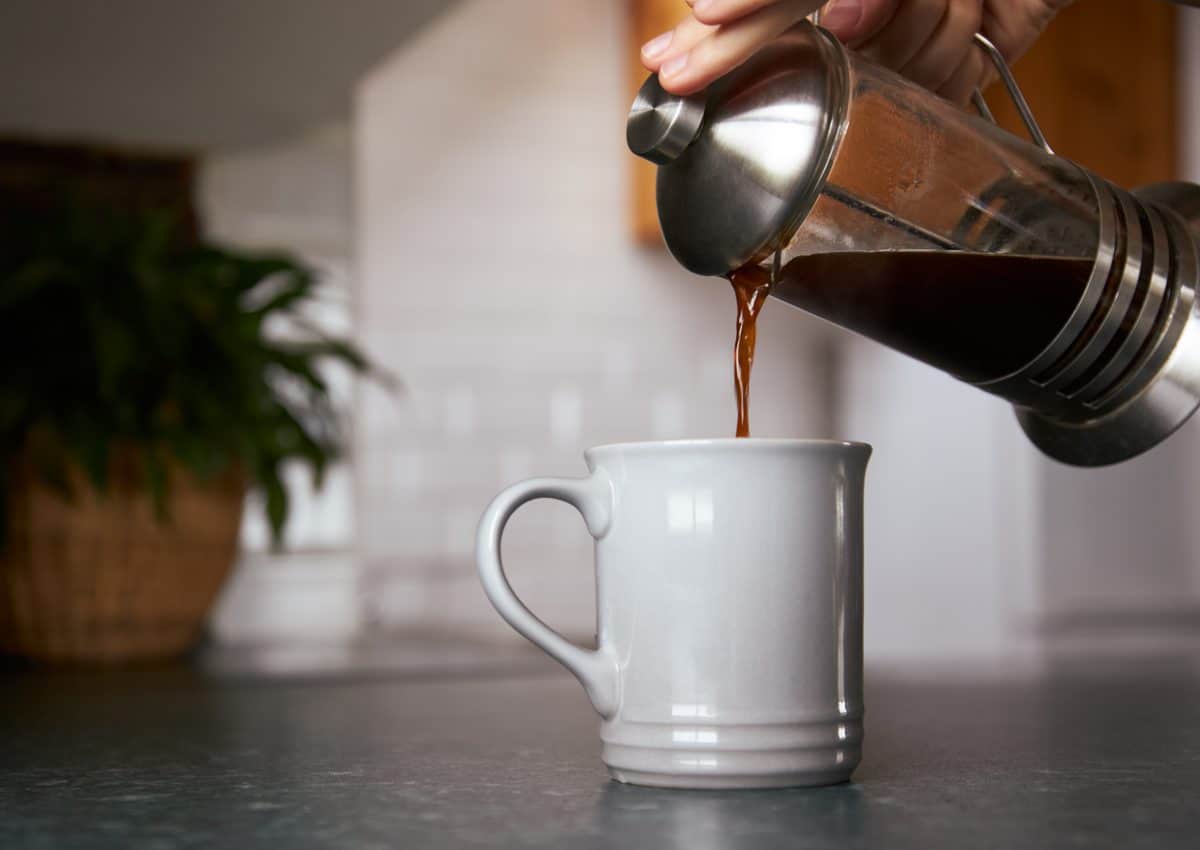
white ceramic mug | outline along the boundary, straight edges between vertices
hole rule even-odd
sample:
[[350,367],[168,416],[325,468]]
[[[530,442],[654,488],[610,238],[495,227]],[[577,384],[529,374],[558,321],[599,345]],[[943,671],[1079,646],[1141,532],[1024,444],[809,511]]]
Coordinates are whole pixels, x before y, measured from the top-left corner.
[[[509,487],[494,500],[482,518],[477,541],[478,572],[490,601],[512,627],[572,671],[601,715],[602,758],[616,780],[645,785],[698,788],[731,788],[829,784],[847,780],[860,759],[862,734],[862,516],[864,475],[871,448],[864,444],[811,440],[722,439],[605,445],[584,452],[591,475],[580,479],[537,478]],[[531,613],[512,591],[499,558],[504,525],[520,505],[537,498],[560,499],[578,508],[596,542],[597,649],[584,649],[566,640]]]

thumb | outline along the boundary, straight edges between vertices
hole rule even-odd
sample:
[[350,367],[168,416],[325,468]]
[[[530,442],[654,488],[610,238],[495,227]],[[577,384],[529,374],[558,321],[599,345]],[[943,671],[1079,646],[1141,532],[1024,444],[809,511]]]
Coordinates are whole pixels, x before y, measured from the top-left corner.
[[850,46],[856,46],[869,39],[885,27],[897,12],[902,0],[831,0],[822,11],[820,21],[821,25],[828,29],[844,43]]

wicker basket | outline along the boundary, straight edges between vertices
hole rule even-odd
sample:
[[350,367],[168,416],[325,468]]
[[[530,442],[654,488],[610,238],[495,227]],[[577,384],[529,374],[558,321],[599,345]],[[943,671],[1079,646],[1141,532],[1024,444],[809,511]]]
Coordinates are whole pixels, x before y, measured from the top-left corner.
[[156,519],[152,501],[129,464],[115,465],[108,493],[98,496],[77,474],[72,503],[40,484],[21,466],[10,477],[7,538],[0,553],[0,652],[45,662],[75,664],[115,663],[161,659],[185,652],[196,643],[214,598],[231,569],[235,555],[245,490],[244,476],[235,471],[203,484],[182,469],[170,469],[171,496],[167,522]]

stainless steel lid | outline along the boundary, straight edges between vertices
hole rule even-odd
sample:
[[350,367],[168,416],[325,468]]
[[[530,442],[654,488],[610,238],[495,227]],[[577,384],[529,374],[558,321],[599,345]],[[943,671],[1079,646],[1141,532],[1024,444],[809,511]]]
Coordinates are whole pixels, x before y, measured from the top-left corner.
[[633,152],[659,164],[656,205],[667,246],[682,265],[700,275],[722,275],[751,262],[761,261],[788,242],[818,197],[837,147],[849,103],[849,70],[844,50],[833,36],[804,22],[700,94],[682,98],[666,93],[652,75],[639,93],[627,122],[627,140]]

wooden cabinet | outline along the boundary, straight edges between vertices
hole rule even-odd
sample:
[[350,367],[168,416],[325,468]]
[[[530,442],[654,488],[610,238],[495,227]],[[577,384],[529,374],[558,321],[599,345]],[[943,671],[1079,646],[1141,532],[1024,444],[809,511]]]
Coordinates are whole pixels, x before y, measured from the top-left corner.
[[[1058,153],[1075,160],[1120,185],[1128,187],[1175,177],[1177,165],[1177,123],[1175,9],[1163,0],[1085,0],[1065,10],[1014,70],[1047,138]],[[687,10],[681,0],[630,0],[629,101],[647,75],[639,60],[640,44],[673,26]],[[661,244],[655,204],[653,165],[630,155],[631,223],[633,238],[643,245]],[[1025,135],[1015,111],[1000,86],[992,86],[987,97],[1002,125]]]
[[[1162,0],[1085,0],[1065,9],[1030,51],[1014,67],[1015,74],[1049,142],[1057,153],[1076,161],[1117,184],[1128,187],[1175,178],[1177,171],[1177,78],[1175,8]],[[986,94],[1000,124],[1024,136],[1023,127],[1003,88],[995,84]]]

